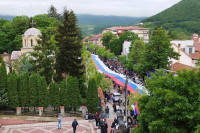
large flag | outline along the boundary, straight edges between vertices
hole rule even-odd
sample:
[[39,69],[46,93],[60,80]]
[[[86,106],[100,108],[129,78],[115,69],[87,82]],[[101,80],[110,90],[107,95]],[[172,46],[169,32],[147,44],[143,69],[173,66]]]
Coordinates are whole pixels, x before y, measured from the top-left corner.
[[137,103],[136,102],[132,104],[131,107],[133,108],[134,114],[134,115],[138,115],[139,113],[138,106],[137,108]]

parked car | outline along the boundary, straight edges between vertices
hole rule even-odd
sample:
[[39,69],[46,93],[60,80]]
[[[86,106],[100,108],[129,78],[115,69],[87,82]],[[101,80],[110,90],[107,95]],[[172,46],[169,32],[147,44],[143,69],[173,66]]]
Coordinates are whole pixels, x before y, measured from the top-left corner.
[[122,97],[120,93],[115,92],[114,94],[113,92],[113,102],[121,102],[122,101]]

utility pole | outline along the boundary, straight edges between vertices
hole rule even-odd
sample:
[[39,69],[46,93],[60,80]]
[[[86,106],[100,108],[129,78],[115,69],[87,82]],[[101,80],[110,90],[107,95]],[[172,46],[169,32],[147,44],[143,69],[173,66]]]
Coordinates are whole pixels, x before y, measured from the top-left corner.
[[128,115],[127,110],[127,92],[128,80],[128,76],[126,76],[125,89],[125,120],[127,124],[127,113]]

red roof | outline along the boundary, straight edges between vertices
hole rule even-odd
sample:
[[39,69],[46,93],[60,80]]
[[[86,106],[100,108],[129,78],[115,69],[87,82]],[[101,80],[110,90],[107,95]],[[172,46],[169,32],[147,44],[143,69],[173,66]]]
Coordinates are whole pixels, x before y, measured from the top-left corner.
[[106,30],[148,30],[148,28],[146,28],[135,26],[136,27],[130,26],[123,27],[119,26],[121,27],[112,27],[104,29]]
[[200,45],[195,47],[195,51],[200,52]]
[[191,58],[196,60],[196,59],[200,58],[200,52],[196,53],[194,53],[189,55]]
[[87,41],[91,41],[96,40],[102,37],[104,35],[100,34],[98,34],[93,36]]
[[185,65],[177,62],[173,64],[173,70],[172,71],[176,72],[181,70],[184,69],[188,69],[189,70],[194,68],[194,67],[186,65]]

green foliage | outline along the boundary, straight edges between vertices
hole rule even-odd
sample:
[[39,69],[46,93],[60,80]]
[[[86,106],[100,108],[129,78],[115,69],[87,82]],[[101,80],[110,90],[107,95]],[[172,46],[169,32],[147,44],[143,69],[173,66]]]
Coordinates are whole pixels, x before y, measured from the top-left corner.
[[115,35],[110,31],[105,33],[104,33],[101,39],[103,45],[108,49],[110,49],[110,42],[118,37]]
[[63,79],[61,77],[63,73],[66,75],[77,76],[75,77],[80,78],[82,74],[82,70],[81,61],[79,57],[81,57],[81,43],[82,39],[81,35],[80,30],[77,25],[77,20],[75,15],[73,11],[69,11],[65,10],[63,16],[62,24],[59,26],[58,33],[56,37],[56,39],[58,42],[59,52],[56,57],[56,71],[59,77],[58,76],[58,80],[59,80]]
[[48,11],[48,17],[51,17],[56,19],[60,19],[60,15],[61,14],[57,13],[57,9],[52,5],[51,5]]
[[72,77],[70,76],[67,81],[68,87],[69,91],[68,89],[69,95],[69,99],[68,99],[70,107],[78,107],[80,104],[80,95],[79,88],[78,79],[76,77]]
[[70,89],[68,84],[67,84],[65,80],[63,80],[60,84],[60,106],[62,106],[69,107],[70,103],[69,98],[70,100],[70,93],[72,92],[69,92]]
[[0,107],[4,107],[8,105],[8,100],[7,85],[7,74],[6,70],[5,63],[3,60],[0,65]]
[[60,96],[59,93],[60,95],[59,91],[59,87],[57,83],[53,82],[50,84],[49,97],[50,101],[50,105],[55,108],[60,106]]
[[[175,33],[175,35],[179,35],[174,39],[187,39],[194,33],[200,33],[200,18],[199,11],[200,11],[199,7],[200,5],[199,0],[182,0],[182,1],[167,9],[158,14],[143,20],[141,21],[144,22],[152,22],[156,25],[161,25],[166,29],[171,31]],[[180,35],[179,32],[182,32]],[[188,36],[185,36],[186,35]]]
[[111,79],[103,77],[100,82],[100,86],[102,90],[107,92],[112,89],[113,89],[113,83]]
[[196,70],[184,70],[178,73],[175,77],[173,73],[167,74],[169,75],[164,75],[160,73],[153,75],[151,79],[146,80],[147,87],[149,94],[141,96],[138,103],[140,111],[141,112],[139,118],[140,124],[139,128],[135,133],[140,133],[140,132],[144,133],[149,132],[151,133],[156,132],[164,133],[171,132],[175,132],[179,133],[198,132],[199,128],[198,124],[200,123],[200,104],[199,106],[200,98],[199,100],[200,94],[199,92],[200,86],[199,82],[200,78],[200,72],[197,73]]
[[96,112],[99,101],[97,87],[96,82],[94,78],[91,78],[89,81],[87,95],[87,102],[86,106],[87,106],[89,112],[94,113]]
[[199,68],[200,66],[200,58],[199,57],[196,64]]
[[110,44],[110,48],[111,52],[112,52],[116,55],[121,55],[122,50],[122,46],[123,42],[122,41],[118,39],[115,39],[111,41]]
[[145,52],[146,48],[146,44],[141,40],[136,40],[132,45],[130,52],[129,56],[128,54],[129,59],[134,63],[132,64],[136,64],[140,62],[142,61],[140,61],[142,57],[143,59],[144,57],[144,55],[146,51]]
[[22,107],[26,107],[30,106],[29,98],[30,100],[29,93],[29,76],[28,72],[26,72],[21,75],[20,76],[20,86],[19,90],[21,103]]
[[30,97],[29,98],[30,104],[29,105],[30,107],[34,107],[34,108],[38,106],[38,102],[39,94],[38,95],[40,87],[39,82],[39,75],[38,74],[34,74],[30,76],[29,79],[29,93]]
[[28,71],[29,72],[31,73],[31,70],[33,66],[32,65],[30,62],[30,59],[24,54],[22,55],[21,55],[19,60],[14,60],[12,64],[13,69],[17,72],[15,73],[22,74]]
[[30,61],[33,66],[32,69],[35,73],[39,73],[39,75],[44,76],[47,82],[47,84],[50,84],[51,80],[52,82],[53,77],[55,74],[54,69],[55,71],[55,53],[57,53],[58,49],[56,45],[57,43],[57,41],[55,41],[55,37],[52,35],[51,35],[46,31],[42,33],[41,40],[37,43],[39,43],[39,45],[34,47],[34,52],[32,52],[30,53],[33,58]]
[[48,107],[49,103],[48,96],[47,85],[46,81],[44,77],[39,77],[39,80],[38,85],[39,83],[38,92],[38,100],[37,98],[38,102],[38,107]]

